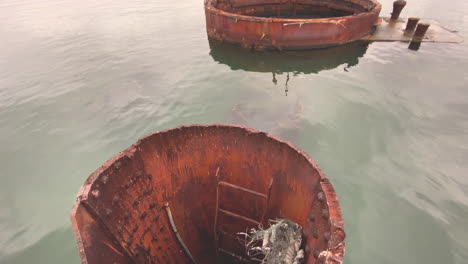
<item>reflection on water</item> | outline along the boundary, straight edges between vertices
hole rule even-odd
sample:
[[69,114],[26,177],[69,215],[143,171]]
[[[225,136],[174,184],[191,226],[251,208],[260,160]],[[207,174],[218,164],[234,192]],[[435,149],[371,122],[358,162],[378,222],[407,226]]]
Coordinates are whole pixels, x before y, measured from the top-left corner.
[[[241,70],[249,72],[266,73],[272,73],[272,84],[278,85],[278,75],[286,75],[283,85],[286,97],[290,89],[290,79],[301,75],[316,74],[324,70],[330,70],[342,66],[345,73],[350,68],[357,65],[368,49],[369,43],[365,42],[356,42],[341,46],[331,48],[306,51],[287,51],[283,52],[271,51],[255,51],[213,40],[209,40],[210,55],[216,62],[229,66],[231,70]],[[297,97],[295,103],[291,104],[280,101],[274,103],[271,108],[271,102],[250,104],[246,102],[235,104],[232,108],[229,122],[256,128],[270,133],[281,138],[297,142],[307,122],[303,112],[303,101]]]
[[240,103],[233,106],[231,111],[231,115],[229,121],[231,123],[255,128],[268,132],[273,135],[281,138],[285,140],[297,141],[303,131],[303,128],[307,121],[304,115],[303,109],[303,105],[299,99],[292,105],[280,102],[278,102],[273,108],[267,103],[258,102],[257,104]]
[[272,72],[272,81],[276,86],[278,82],[277,75],[285,73],[287,76],[284,84],[286,96],[289,90],[288,83],[290,79],[290,75],[295,76],[302,74],[315,74],[325,70],[329,70],[344,65],[343,71],[347,71],[351,67],[356,66],[359,62],[359,58],[364,56],[369,46],[369,42],[356,42],[341,46],[324,49],[320,49],[307,51],[286,51],[282,52],[274,51],[256,51],[247,49],[237,46],[220,42],[215,40],[209,40],[210,50],[210,54],[213,59],[219,63],[227,65],[233,70],[242,70],[250,72]]
[[359,64],[359,58],[364,56],[370,43],[364,42],[356,42],[341,46],[324,49],[320,49],[307,51],[286,51],[282,52],[274,51],[254,51],[237,46],[220,42],[215,40],[209,40],[210,50],[210,54],[213,59],[219,63],[227,65],[233,70],[241,70],[253,72],[263,72],[282,73],[289,72],[294,74],[305,73],[303,74],[319,73],[320,71],[333,69],[341,65],[346,64],[345,69]]

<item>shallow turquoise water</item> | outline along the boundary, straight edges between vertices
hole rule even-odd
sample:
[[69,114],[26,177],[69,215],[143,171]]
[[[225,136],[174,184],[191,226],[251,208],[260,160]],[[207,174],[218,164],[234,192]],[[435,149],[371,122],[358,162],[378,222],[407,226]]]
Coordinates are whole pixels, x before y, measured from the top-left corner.
[[[424,44],[418,52],[408,50],[405,43],[387,43],[357,44],[344,48],[315,52],[261,55],[223,46],[210,45],[206,37],[202,1],[122,1],[26,0],[22,1],[4,0],[0,4],[0,147],[0,263],[80,263],[69,221],[69,212],[78,189],[90,173],[106,160],[147,133],[184,124],[223,122],[237,123],[264,130],[294,143],[311,155],[331,179],[337,190],[346,222],[347,248],[345,264],[377,263],[465,263],[468,258],[468,112],[468,44]],[[460,31],[461,36],[468,37],[468,1],[412,0],[402,15],[433,18]],[[384,0],[382,14],[390,14],[392,1]]]

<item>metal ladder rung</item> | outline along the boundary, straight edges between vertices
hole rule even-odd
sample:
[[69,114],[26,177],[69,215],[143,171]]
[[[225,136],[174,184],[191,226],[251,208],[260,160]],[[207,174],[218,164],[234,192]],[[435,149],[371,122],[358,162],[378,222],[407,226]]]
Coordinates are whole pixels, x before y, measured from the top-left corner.
[[259,196],[265,199],[269,198],[268,197],[268,196],[262,193],[257,192],[240,186],[225,182],[226,181],[219,181],[218,184],[221,185],[233,188],[234,189],[242,191],[255,195]]
[[[245,258],[234,253],[228,251],[219,247],[218,224],[219,217],[218,213],[220,212],[235,218],[241,219],[248,222],[252,223],[256,225],[260,225],[265,219],[267,211],[269,206],[271,191],[273,183],[273,179],[272,178],[268,187],[268,193],[266,194],[261,193],[233,184],[220,180],[219,172],[220,168],[218,167],[215,175],[217,179],[216,192],[216,206],[214,226],[215,245],[216,251],[216,258],[218,262],[218,252],[220,252],[236,258],[241,261],[245,261],[255,263],[253,260]],[[255,195],[262,198],[266,200],[265,208],[261,217],[260,221],[255,220],[235,213],[221,208],[219,206],[220,186],[226,186],[238,190],[251,194]],[[226,232],[219,230],[222,234],[226,234]],[[261,261],[257,259],[254,260],[261,262]]]
[[243,216],[237,214],[230,211],[229,211],[219,208],[219,212],[221,212],[230,216],[233,217],[238,218],[258,225],[262,224],[260,222],[250,218]]

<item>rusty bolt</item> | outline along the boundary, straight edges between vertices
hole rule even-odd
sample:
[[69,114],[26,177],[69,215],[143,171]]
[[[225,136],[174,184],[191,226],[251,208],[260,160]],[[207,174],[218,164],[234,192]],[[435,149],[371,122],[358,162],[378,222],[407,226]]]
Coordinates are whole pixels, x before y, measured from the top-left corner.
[[133,236],[131,236],[127,239],[126,243],[129,245],[131,245],[133,242]]
[[329,232],[325,232],[324,235],[324,239],[325,241],[329,241],[330,239],[330,233]]
[[145,196],[147,196],[151,194],[152,190],[149,188],[145,190],[143,194]]
[[318,201],[323,202],[324,200],[324,193],[323,192],[319,192],[317,195],[317,197]]
[[154,222],[158,222],[158,221],[160,217],[160,215],[156,215],[154,218]]
[[109,178],[110,177],[106,174],[107,175],[103,175],[101,180],[103,184],[106,184],[108,182]]
[[131,217],[130,216],[129,212],[125,212],[124,215],[124,219],[127,220]]
[[313,237],[317,239],[319,237],[317,229],[316,228],[313,232]]
[[315,249],[313,253],[314,258],[316,258],[317,259],[320,253],[318,249]]
[[120,196],[119,195],[115,195],[113,198],[112,202],[114,203],[112,204],[118,203],[120,199]]
[[329,215],[329,213],[327,209],[323,209],[322,212],[322,216],[324,219],[328,219]]
[[100,191],[96,189],[91,191],[91,195],[96,198],[98,198],[100,194]]
[[401,13],[404,7],[406,6],[407,2],[403,0],[398,0],[394,2],[393,6],[393,10],[391,14],[391,20],[398,20]]
[[147,212],[144,212],[140,215],[140,219],[143,220],[146,218],[147,214]]
[[133,203],[132,206],[135,208],[137,208],[140,202],[138,198],[136,198]]
[[311,213],[309,216],[309,221],[314,222],[315,220],[315,215]]
[[112,213],[112,209],[108,208],[105,210],[105,212],[106,216],[110,216]]
[[128,182],[124,185],[124,188],[127,189],[131,187],[133,183],[130,181]]

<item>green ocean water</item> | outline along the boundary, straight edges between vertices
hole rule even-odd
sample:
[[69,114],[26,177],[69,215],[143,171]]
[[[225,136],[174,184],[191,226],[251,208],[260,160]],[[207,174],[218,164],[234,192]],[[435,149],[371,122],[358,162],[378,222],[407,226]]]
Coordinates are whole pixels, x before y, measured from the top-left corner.
[[[2,0],[0,6],[0,264],[41,263],[47,264],[80,263],[69,219],[69,213],[78,189],[90,173],[112,156],[148,133],[184,124],[205,123],[235,123],[260,129],[294,143],[313,157],[332,181],[339,196],[346,224],[347,240],[345,264],[380,263],[465,264],[468,255],[468,44],[423,44],[418,52],[407,49],[407,44],[398,42],[378,43],[359,43],[339,48],[311,52],[255,53],[209,42],[206,35],[202,0],[172,1],[141,1]],[[433,18],[457,30],[464,38],[468,37],[468,1],[410,0],[402,15]],[[382,14],[391,13],[392,1],[384,0]]]

